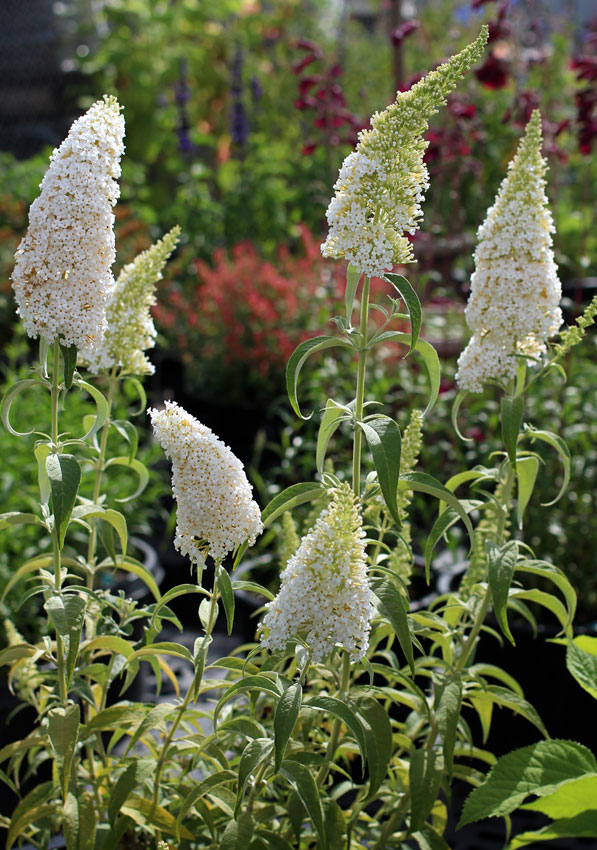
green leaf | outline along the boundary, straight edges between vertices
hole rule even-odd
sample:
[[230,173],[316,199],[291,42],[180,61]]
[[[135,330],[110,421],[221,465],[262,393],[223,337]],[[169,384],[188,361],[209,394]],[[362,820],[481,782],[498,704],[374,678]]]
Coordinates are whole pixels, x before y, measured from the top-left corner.
[[448,506],[455,510],[463,521],[468,532],[472,546],[474,541],[473,538],[473,527],[466,510],[465,506],[443,485],[439,481],[429,474],[418,472],[414,472],[401,475],[398,486],[400,490],[413,490],[427,493],[445,502]]
[[73,376],[76,368],[77,358],[77,350],[74,344],[67,346],[60,343],[60,350],[62,354],[64,366],[64,385],[67,390],[71,388],[73,380]]
[[571,631],[570,626],[570,618],[569,613],[564,605],[557,597],[550,593],[534,589],[528,590],[512,588],[509,595],[509,604],[511,605],[514,600],[526,600],[541,605],[553,613],[559,621],[565,631]]
[[[422,339],[418,339],[414,348],[415,352],[421,356],[426,367],[430,381],[430,398],[424,413],[425,416],[433,407],[438,397],[440,384],[441,370],[439,358],[435,349],[431,344]],[[385,332],[375,339],[375,344],[385,340],[394,339],[410,346],[412,338],[410,334],[397,331],[389,331]]]
[[238,771],[238,789],[235,810],[235,815],[239,813],[245,787],[248,780],[257,770],[264,761],[268,760],[274,747],[274,741],[268,738],[257,738],[248,742],[243,751],[240,759]]
[[114,427],[124,438],[128,443],[130,447],[129,460],[134,460],[136,456],[138,445],[138,432],[136,427],[128,420],[111,420],[110,425]]
[[[425,548],[425,568],[427,585],[430,581],[430,571],[431,559],[434,551],[437,544],[450,527],[456,523],[461,516],[453,508],[447,508],[440,513],[427,537]],[[466,513],[468,514],[475,510],[483,503],[478,500],[461,500],[461,504]]]
[[570,481],[571,457],[569,450],[563,439],[556,434],[543,430],[539,430],[527,425],[524,437],[529,436],[533,442],[537,439],[542,441],[553,447],[557,452],[562,462],[564,469],[564,478],[560,490],[554,499],[546,503],[542,503],[542,506],[550,506],[558,502],[565,492]]
[[264,675],[257,675],[253,676],[248,676],[232,684],[219,700],[214,711],[214,726],[216,725],[218,716],[225,703],[236,696],[247,691],[256,690],[264,692],[278,699],[281,695],[281,690],[278,684]]
[[13,428],[9,419],[10,409],[15,398],[26,388],[35,386],[38,389],[43,386],[50,390],[49,382],[33,378],[20,381],[14,384],[5,394],[0,405],[0,418],[6,429],[14,436],[27,436],[34,433],[34,429],[23,432],[18,431]]
[[347,269],[346,277],[345,304],[346,318],[350,327],[351,321],[355,297],[359,282],[361,278],[362,274],[352,263],[349,263]]
[[396,525],[400,528],[401,522],[397,505],[397,491],[400,472],[401,442],[400,430],[394,420],[388,417],[382,416],[359,424],[364,433],[371,452],[379,483],[386,505]]
[[0,514],[0,530],[9,527],[17,525],[30,524],[38,525],[43,527],[44,524],[41,519],[32,513],[16,512],[7,512],[9,513]]
[[400,294],[406,306],[410,316],[411,326],[411,343],[408,354],[413,351],[418,341],[422,318],[421,306],[420,301],[416,292],[408,280],[400,275],[390,273],[386,273],[383,278],[391,284]]
[[392,756],[393,744],[392,727],[387,713],[378,701],[372,698],[367,697],[358,700],[357,709],[363,726],[366,743],[367,759],[369,774],[369,787],[367,795],[370,799],[380,787],[386,776],[388,766]]
[[502,438],[512,467],[516,469],[516,453],[518,438],[522,422],[524,402],[522,396],[511,397],[509,396],[503,396],[501,403],[501,422]]
[[127,376],[126,381],[127,384],[131,384],[134,388],[139,398],[139,407],[135,410],[132,411],[130,415],[134,416],[139,415],[145,412],[147,405],[147,397],[142,383],[136,377]]
[[361,722],[357,714],[342,700],[338,698],[329,696],[317,696],[309,699],[304,705],[331,714],[342,722],[351,732],[358,744],[364,771],[367,753],[365,733]]
[[195,685],[195,700],[197,700],[206,662],[208,651],[213,639],[211,635],[206,635],[196,639],[194,646],[193,654],[195,673],[194,679]]
[[49,479],[51,494],[51,502],[56,531],[59,539],[60,549],[63,546],[66,532],[72,510],[74,506],[81,478],[81,468],[76,458],[69,454],[57,454],[51,453],[46,460],[46,469]]
[[325,491],[318,485],[314,483],[301,483],[292,485],[275,496],[264,509],[262,513],[262,521],[265,526],[269,525],[283,513],[288,510],[292,510],[297,506],[306,502],[312,501],[322,496]]
[[79,836],[79,809],[77,797],[73,793],[68,792],[63,805],[62,814],[62,826],[67,850],[78,850]]
[[593,809],[579,814],[574,817],[557,820],[539,830],[522,833],[512,839],[506,850],[517,850],[522,847],[533,845],[537,842],[558,839],[582,837],[597,837],[597,804],[593,800]]
[[198,593],[204,596],[209,596],[209,592],[197,585],[188,583],[175,586],[164,594],[154,608],[152,614],[151,624],[154,628],[161,609],[168,605],[173,599],[193,593]]
[[302,688],[300,682],[295,682],[289,686],[279,699],[274,718],[275,756],[274,771],[278,772],[285,753],[286,747],[298,718],[302,699]]
[[568,781],[561,785],[552,793],[524,805],[524,809],[541,812],[552,819],[561,818],[572,818],[588,810],[597,809],[597,774],[591,774]]
[[63,798],[66,798],[69,784],[71,769],[78,736],[80,721],[80,710],[77,704],[53,709],[48,712],[48,734],[52,747],[58,772]]
[[557,586],[565,598],[569,614],[569,622],[572,622],[576,608],[576,593],[563,571],[549,562],[537,560],[526,560],[519,561],[516,567],[516,572],[524,572],[543,577],[548,579]]
[[519,527],[522,528],[524,513],[532,494],[534,488],[539,466],[539,462],[537,458],[533,456],[518,458],[516,472],[518,483],[517,518]]
[[27,828],[31,828],[38,820],[41,821],[57,815],[61,812],[61,806],[56,803],[52,803],[35,806],[25,812],[21,813],[18,818],[12,817],[6,840],[6,847],[11,849],[14,845],[15,839],[24,832]]
[[500,547],[493,541],[487,540],[485,544],[488,568],[488,581],[492,596],[495,614],[501,629],[506,638],[514,645],[515,642],[508,625],[506,608],[508,600],[509,591],[516,565],[518,554],[518,545],[515,541],[511,541]]
[[587,635],[584,639],[585,643],[583,647],[582,638],[577,638],[567,643],[566,658],[566,665],[568,670],[581,687],[597,700],[597,648],[594,652],[586,650],[588,645],[592,650],[594,647],[586,643],[587,640],[594,641],[594,646],[597,646],[597,638],[591,638]]
[[268,841],[269,850],[293,850],[293,847],[282,837],[268,830],[262,829],[264,830],[260,830],[259,835],[263,836]]
[[450,850],[449,846],[443,837],[429,824],[425,824],[422,829],[414,833],[412,837],[416,840],[421,850]]
[[286,779],[292,783],[314,827],[321,848],[328,848],[321,803],[317,786],[313,777],[308,768],[298,762],[288,759],[282,762],[281,773]]
[[234,620],[235,600],[234,593],[230,577],[225,568],[220,563],[216,570],[216,583],[224,607],[227,623],[228,636],[232,633]]
[[349,348],[353,347],[346,341],[339,338],[328,336],[318,336],[300,343],[295,350],[289,359],[286,370],[286,385],[290,403],[295,413],[302,419],[307,420],[313,415],[305,416],[301,413],[297,397],[297,388],[299,375],[302,367],[309,356],[313,353],[337,346]]
[[136,744],[147,733],[159,727],[161,723],[176,712],[177,706],[171,703],[159,703],[151,709],[138,726],[134,733],[131,737],[122,757],[125,757]]
[[49,597],[46,601],[44,606],[57,633],[63,637],[70,637],[73,632],[81,631],[86,604],[85,599],[73,594],[69,594],[64,596],[54,595]]
[[110,458],[105,465],[105,470],[115,465],[123,466],[132,470],[137,474],[139,481],[137,488],[133,493],[126,497],[114,500],[122,503],[131,501],[137,498],[145,489],[149,480],[149,472],[141,461],[135,459],[131,460],[130,457],[121,456]]
[[254,826],[252,817],[248,814],[243,814],[236,820],[230,821],[224,831],[221,842],[219,846],[219,850],[246,850],[252,838]]
[[426,747],[421,747],[412,753],[409,769],[409,777],[411,810],[410,827],[411,831],[416,831],[422,828],[438,797],[441,782],[444,771],[444,759],[443,754],[440,750]]
[[[139,577],[146,585],[158,603],[161,598],[160,591],[154,578],[144,565],[130,557],[117,561],[116,565],[117,569],[125,572],[129,572]],[[109,561],[98,566],[98,571],[102,571],[108,569],[112,569],[114,565]]]
[[240,580],[231,581],[233,590],[245,591],[261,595],[270,601],[274,599],[274,595],[272,592],[256,582]]
[[34,450],[34,454],[36,458],[38,470],[38,483],[39,487],[41,504],[45,505],[49,504],[51,494],[50,483],[46,467],[46,462],[50,452],[50,447],[46,444],[39,444]]
[[436,696],[435,707],[439,732],[441,737],[445,766],[450,782],[452,777],[454,750],[462,700],[462,681],[460,675],[445,679],[436,689]]
[[468,796],[458,827],[492,816],[504,816],[517,809],[528,795],[545,796],[552,793],[562,784],[585,774],[597,772],[597,763],[591,751],[577,742],[564,740],[548,740],[515,750],[500,758],[489,773],[483,784]]
[[451,415],[451,419],[452,425],[457,435],[462,441],[469,442],[473,442],[473,438],[464,436],[461,432],[458,425],[458,414],[461,406],[468,394],[467,390],[460,389],[457,393],[452,406]]
[[316,452],[316,464],[318,472],[321,474],[323,470],[326,451],[330,440],[343,418],[347,416],[347,407],[339,404],[332,399],[328,399],[318,432]]
[[155,766],[151,759],[135,759],[119,777],[110,794],[108,809],[108,820],[113,827],[117,817],[126,800],[136,787],[152,775]]
[[78,850],[95,850],[97,829],[97,817],[95,805],[90,793],[88,793],[80,796],[78,801],[79,809],[79,841]]
[[87,440],[94,436],[103,426],[107,420],[109,415],[109,411],[107,402],[102,393],[95,387],[79,378],[76,378],[73,383],[77,386],[86,391],[92,397],[96,407],[96,413],[94,422],[81,439]]
[[196,785],[190,793],[185,798],[182,804],[177,819],[177,826],[179,827],[185,819],[187,815],[199,800],[217,786],[236,779],[236,772],[229,770],[222,770],[212,774]]
[[491,685],[487,688],[486,693],[490,694],[495,703],[508,708],[517,714],[519,714],[531,723],[547,738],[549,737],[548,733],[539,715],[535,709],[528,701],[517,694],[499,686]]
[[[126,803],[122,808],[122,813],[129,816],[139,825],[144,826],[148,824],[162,831],[172,835],[177,835],[177,824],[175,818],[166,810],[160,806],[156,806],[151,800],[139,797],[132,796],[127,799]],[[184,825],[180,825],[180,835],[187,839],[193,839],[194,837]]]
[[391,581],[384,577],[372,578],[370,582],[371,589],[378,601],[377,607],[381,614],[388,619],[393,628],[409,666],[412,675],[415,676],[414,658],[411,635],[407,617],[408,607],[407,601]]
[[343,811],[334,798],[328,798],[323,801],[325,832],[329,850],[335,848],[341,848],[345,847],[346,837],[346,820]]

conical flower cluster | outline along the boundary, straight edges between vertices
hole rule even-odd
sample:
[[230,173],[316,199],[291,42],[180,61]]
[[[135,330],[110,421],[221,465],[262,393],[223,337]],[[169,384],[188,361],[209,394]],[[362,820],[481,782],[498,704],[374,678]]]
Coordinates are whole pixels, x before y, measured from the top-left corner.
[[345,159],[334,187],[336,193],[327,210],[329,234],[322,248],[323,256],[337,258],[344,257],[368,276],[381,276],[396,264],[413,261],[412,246],[405,234],[413,234],[418,228],[422,213],[421,206],[428,183],[428,173],[423,159],[428,143],[423,137],[427,129],[430,116],[436,112],[460,79],[480,57],[487,39],[485,27],[479,37],[469,46],[433,71],[405,92],[399,92],[394,103],[381,113],[376,113],[371,120],[371,129],[361,132],[356,150]]
[[167,401],[163,410],[149,409],[155,436],[172,462],[172,485],[174,497],[177,501],[177,524],[174,545],[184,555],[188,555],[193,563],[203,564],[207,553],[217,560],[222,559],[247,540],[250,546],[263,529],[259,507],[252,498],[252,490],[241,462],[213,432],[175,403]]
[[562,321],[559,305],[561,290],[552,248],[553,222],[545,192],[546,161],[541,154],[542,139],[540,113],[534,111],[494,203],[478,233],[478,245],[474,255],[475,271],[471,279],[471,292],[466,310],[467,322],[474,334],[459,359],[457,379],[461,388],[480,393],[485,382],[491,379],[512,379],[516,374],[520,354],[539,359],[545,351],[545,341],[556,333]]
[[41,192],[30,208],[28,230],[17,250],[12,282],[20,314],[29,337],[42,337],[51,343],[59,334],[64,344],[89,349],[100,345],[106,327],[105,306],[113,291],[114,282],[111,270],[115,255],[112,208],[119,194],[120,158],[123,152],[124,121],[115,97],[103,97],[73,124],[65,141],[53,152],[48,170],[41,184]]
[[138,375],[153,374],[155,368],[143,352],[154,346],[157,332],[149,309],[156,303],[155,285],[161,278],[164,265],[177,244],[181,229],[175,226],[164,238],[136,257],[134,261],[123,268],[118,277],[112,297],[106,307],[107,328],[101,346],[94,350],[81,352],[81,359],[94,374],[118,365],[123,373]]
[[348,484],[342,484],[335,492],[331,502],[316,521],[312,530],[303,537],[296,553],[289,560],[281,575],[281,588],[275,599],[269,603],[261,625],[263,629],[262,645],[270,650],[283,649],[289,639],[301,635],[311,648],[313,661],[322,661],[338,643],[349,651],[351,660],[358,661],[367,650],[372,610],[368,580],[363,527],[356,500]]

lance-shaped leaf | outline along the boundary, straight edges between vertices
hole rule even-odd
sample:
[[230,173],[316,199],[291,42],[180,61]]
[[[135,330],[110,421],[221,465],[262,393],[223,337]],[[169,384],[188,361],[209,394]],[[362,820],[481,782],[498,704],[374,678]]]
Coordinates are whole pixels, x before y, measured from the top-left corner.
[[51,709],[48,713],[48,733],[53,750],[60,781],[63,799],[66,799],[69,784],[71,769],[77,741],[80,722],[80,710],[78,705],[68,705],[70,706]]
[[524,513],[532,494],[537,476],[539,465],[537,457],[533,456],[519,458],[516,468],[516,472],[518,483],[517,514],[518,525],[522,529]]
[[234,593],[230,577],[227,571],[222,565],[218,565],[216,572],[216,583],[224,608],[227,622],[228,636],[232,631],[234,619],[235,601]]
[[295,682],[289,686],[279,699],[274,718],[275,754],[274,770],[278,772],[284,756],[288,742],[298,718],[302,699],[302,688],[300,682]]
[[500,547],[489,539],[486,543],[486,549],[488,569],[488,581],[492,596],[495,614],[501,629],[503,633],[513,645],[515,642],[508,625],[506,611],[509,591],[516,565],[518,554],[518,546],[515,541],[511,541]]
[[116,499],[114,500],[122,503],[131,501],[137,498],[144,490],[149,480],[149,472],[142,462],[136,459],[131,460],[130,457],[121,456],[110,458],[105,465],[105,469],[116,465],[126,467],[134,471],[138,477],[138,485],[134,492],[128,496]]
[[306,420],[312,417],[312,413],[305,417],[301,412],[297,396],[298,379],[303,365],[311,354],[336,346],[341,346],[347,348],[355,347],[347,341],[336,337],[326,336],[319,336],[305,341],[299,344],[289,359],[286,371],[286,383],[289,399],[292,407],[296,414],[302,419]]
[[326,406],[321,422],[318,433],[316,452],[316,466],[320,475],[323,471],[325,456],[329,442],[334,433],[343,419],[351,414],[351,409],[347,406],[339,404],[332,399],[327,399]]
[[306,502],[314,500],[324,494],[322,487],[314,483],[305,482],[293,485],[287,488],[272,499],[262,512],[262,521],[264,525],[269,525],[283,513],[288,510],[292,510],[297,506]]
[[67,346],[60,343],[60,350],[62,354],[64,366],[64,385],[67,390],[71,388],[73,380],[73,376],[76,368],[77,356],[77,350],[74,344]]
[[49,390],[52,387],[48,381],[32,378],[16,382],[5,394],[0,404],[0,418],[6,429],[14,436],[27,436],[34,433],[34,429],[23,432],[18,431],[12,427],[9,416],[11,407],[14,400],[23,390],[34,387],[37,389],[42,386]]
[[70,637],[72,633],[81,629],[86,605],[84,599],[79,596],[73,594],[69,594],[64,596],[56,595],[50,596],[45,603],[45,608],[56,631],[61,637]]
[[[425,416],[433,407],[438,397],[440,384],[441,370],[439,358],[435,349],[431,344],[424,340],[419,338],[414,347],[415,352],[421,356],[426,367],[430,382],[430,398],[424,413]],[[376,345],[381,342],[392,339],[410,346],[412,339],[411,334],[397,331],[387,331],[371,339],[370,345]]]
[[524,402],[522,396],[511,397],[509,396],[503,396],[501,404],[501,423],[502,437],[508,457],[513,468],[516,468],[516,451],[519,434],[522,422]]
[[439,731],[441,737],[445,766],[450,780],[452,778],[454,750],[462,700],[462,681],[460,676],[443,679],[436,692],[435,706]]
[[474,542],[473,537],[473,527],[465,507],[454,495],[454,494],[432,476],[426,473],[412,472],[400,476],[399,485],[399,489],[404,490],[413,490],[426,493],[433,496],[445,502],[448,507],[453,508],[463,521],[468,532],[472,546]]
[[282,762],[281,774],[294,785],[299,798],[303,804],[308,815],[314,826],[321,848],[328,848],[322,807],[318,789],[312,774],[307,767],[298,762],[289,759]]
[[394,630],[413,676],[415,674],[413,649],[411,635],[407,617],[408,603],[392,582],[384,577],[371,579],[371,589],[377,600],[377,606],[380,613],[388,619]]
[[369,773],[369,787],[367,796],[372,797],[380,787],[386,776],[388,765],[392,757],[393,745],[393,737],[391,724],[387,712],[376,699],[368,697],[358,700],[358,713],[363,725],[367,748],[367,761]]
[[[438,542],[449,529],[453,525],[459,520],[460,516],[453,508],[447,508],[440,513],[436,520],[427,538],[425,549],[425,564],[426,580],[429,585],[430,578],[430,567],[432,554]],[[467,514],[475,510],[484,503],[478,500],[462,500],[461,505]]]
[[407,356],[413,351],[418,341],[422,318],[421,304],[416,292],[408,280],[404,277],[400,275],[387,272],[384,276],[384,280],[388,281],[400,294],[406,306],[410,316],[411,326],[411,344]]
[[566,665],[568,670],[581,687],[597,700],[597,638],[586,636],[579,636],[568,642],[566,656]]
[[543,506],[550,506],[556,503],[562,497],[568,486],[570,480],[571,460],[570,452],[564,440],[556,434],[548,431],[538,430],[527,425],[524,437],[528,436],[533,441],[537,439],[542,441],[553,447],[559,456],[564,468],[564,477],[559,491],[555,498],[549,502],[541,504]]
[[311,697],[307,702],[304,703],[306,707],[317,709],[331,714],[335,717],[343,722],[350,731],[356,740],[360,751],[363,768],[366,760],[366,740],[362,724],[358,716],[348,704],[344,701],[335,697],[325,696]]
[[346,276],[345,303],[345,309],[346,317],[349,327],[351,324],[352,312],[357,289],[362,274],[358,268],[353,264],[349,263]]
[[458,425],[458,414],[461,406],[468,394],[467,390],[460,389],[457,393],[452,406],[451,415],[451,419],[452,425],[457,435],[462,441],[469,442],[473,441],[473,437],[465,437],[461,432]]
[[75,502],[81,478],[81,469],[77,459],[72,455],[51,453],[46,460],[46,469],[49,479],[51,495],[51,503],[56,532],[61,549],[63,545],[66,531]]
[[441,750],[424,746],[414,751],[410,759],[409,776],[411,810],[410,829],[414,831],[422,828],[438,796],[441,781],[444,771],[444,758]]
[[95,387],[79,378],[75,378],[73,383],[84,390],[93,398],[96,406],[96,412],[95,419],[85,435],[80,439],[87,440],[94,436],[103,426],[107,420],[109,415],[109,411],[107,402],[102,393]]
[[392,418],[380,416],[359,424],[364,433],[371,452],[379,483],[385,503],[396,525],[400,528],[401,524],[397,503],[397,491],[400,472],[401,442],[401,435],[398,426]]

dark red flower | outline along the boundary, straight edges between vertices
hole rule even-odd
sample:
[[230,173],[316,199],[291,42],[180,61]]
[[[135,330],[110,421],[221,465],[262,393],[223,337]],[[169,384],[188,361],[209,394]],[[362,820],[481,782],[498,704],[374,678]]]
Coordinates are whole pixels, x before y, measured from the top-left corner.
[[470,119],[474,117],[476,113],[476,107],[474,104],[466,103],[456,96],[450,96],[447,105],[450,112],[457,118]]
[[587,55],[578,55],[571,60],[570,68],[578,72],[576,76],[578,80],[586,80],[589,82],[597,82],[597,56]]
[[320,57],[313,53],[309,53],[302,59],[292,65],[292,71],[295,75],[299,75],[305,68]]
[[405,22],[393,30],[390,34],[390,38],[394,46],[398,46],[409,36],[416,30],[419,28],[420,24],[418,20],[411,20]]
[[306,94],[314,85],[318,84],[322,80],[321,75],[309,75],[311,76],[304,77],[300,80],[298,85],[299,89],[299,93],[301,96]]
[[302,152],[303,155],[308,156],[312,155],[318,146],[318,142],[312,141],[308,141],[303,145]]
[[504,60],[498,57],[491,50],[484,64],[479,68],[474,71],[475,75],[481,84],[492,90],[496,90],[506,87],[509,81],[510,73],[508,63]]
[[494,0],[472,0],[471,4],[471,8],[473,9],[477,9],[489,2],[494,2]]

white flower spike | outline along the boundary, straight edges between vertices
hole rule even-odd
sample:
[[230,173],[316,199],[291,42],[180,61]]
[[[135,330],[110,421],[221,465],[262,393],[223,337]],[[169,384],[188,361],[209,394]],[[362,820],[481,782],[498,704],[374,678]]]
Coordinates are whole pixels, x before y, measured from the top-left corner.
[[113,291],[114,282],[111,270],[115,255],[112,208],[119,195],[120,158],[123,152],[124,120],[115,97],[103,97],[73,124],[65,141],[53,152],[48,170],[41,184],[41,192],[30,208],[28,231],[18,247],[12,281],[20,315],[29,337],[42,337],[51,343],[59,335],[63,344],[90,349],[100,345],[106,327],[105,306]]
[[461,388],[477,393],[482,391],[484,383],[489,380],[507,380],[515,378],[520,354],[539,359],[545,351],[545,341],[556,333],[562,321],[562,315],[559,305],[561,290],[552,248],[553,222],[545,192],[546,161],[541,154],[542,139],[540,113],[534,111],[494,203],[478,232],[478,245],[474,255],[475,269],[471,279],[471,291],[465,317],[474,334],[458,360],[457,380]]
[[242,463],[214,433],[174,402],[166,401],[163,410],[149,409],[155,436],[172,462],[172,485],[174,497],[177,501],[177,524],[174,546],[184,555],[188,555],[193,563],[204,565],[206,552],[219,561],[247,540],[251,546],[263,529],[259,507],[252,497],[252,489],[247,479]]
[[428,143],[423,137],[427,129],[430,116],[436,112],[458,81],[480,57],[487,40],[487,28],[483,27],[481,34],[473,43],[404,92],[399,92],[394,103],[371,118],[371,129],[360,132],[356,150],[345,159],[334,187],[336,193],[329,206],[326,214],[329,226],[328,236],[321,249],[324,257],[345,258],[368,276],[382,276],[396,264],[413,262],[412,245],[405,234],[415,234],[422,216],[421,204],[428,185],[428,173],[423,159]]
[[281,586],[278,595],[267,606],[267,611],[261,624],[264,634],[260,643],[269,650],[284,649],[288,640],[300,634],[311,648],[314,662],[322,661],[338,643],[350,652],[351,661],[359,661],[367,650],[372,612],[362,522],[354,495],[349,485],[344,483],[334,493],[331,504],[321,513],[312,530],[303,538],[297,551],[289,560],[281,575]]
[[81,359],[93,374],[119,366],[123,374],[144,375],[153,374],[155,368],[143,352],[154,346],[157,334],[150,310],[156,302],[155,285],[161,279],[163,268],[179,239],[180,227],[175,227],[159,241],[136,257],[134,261],[123,268],[118,277],[112,297],[106,307],[107,328],[101,346],[94,350],[80,352]]

